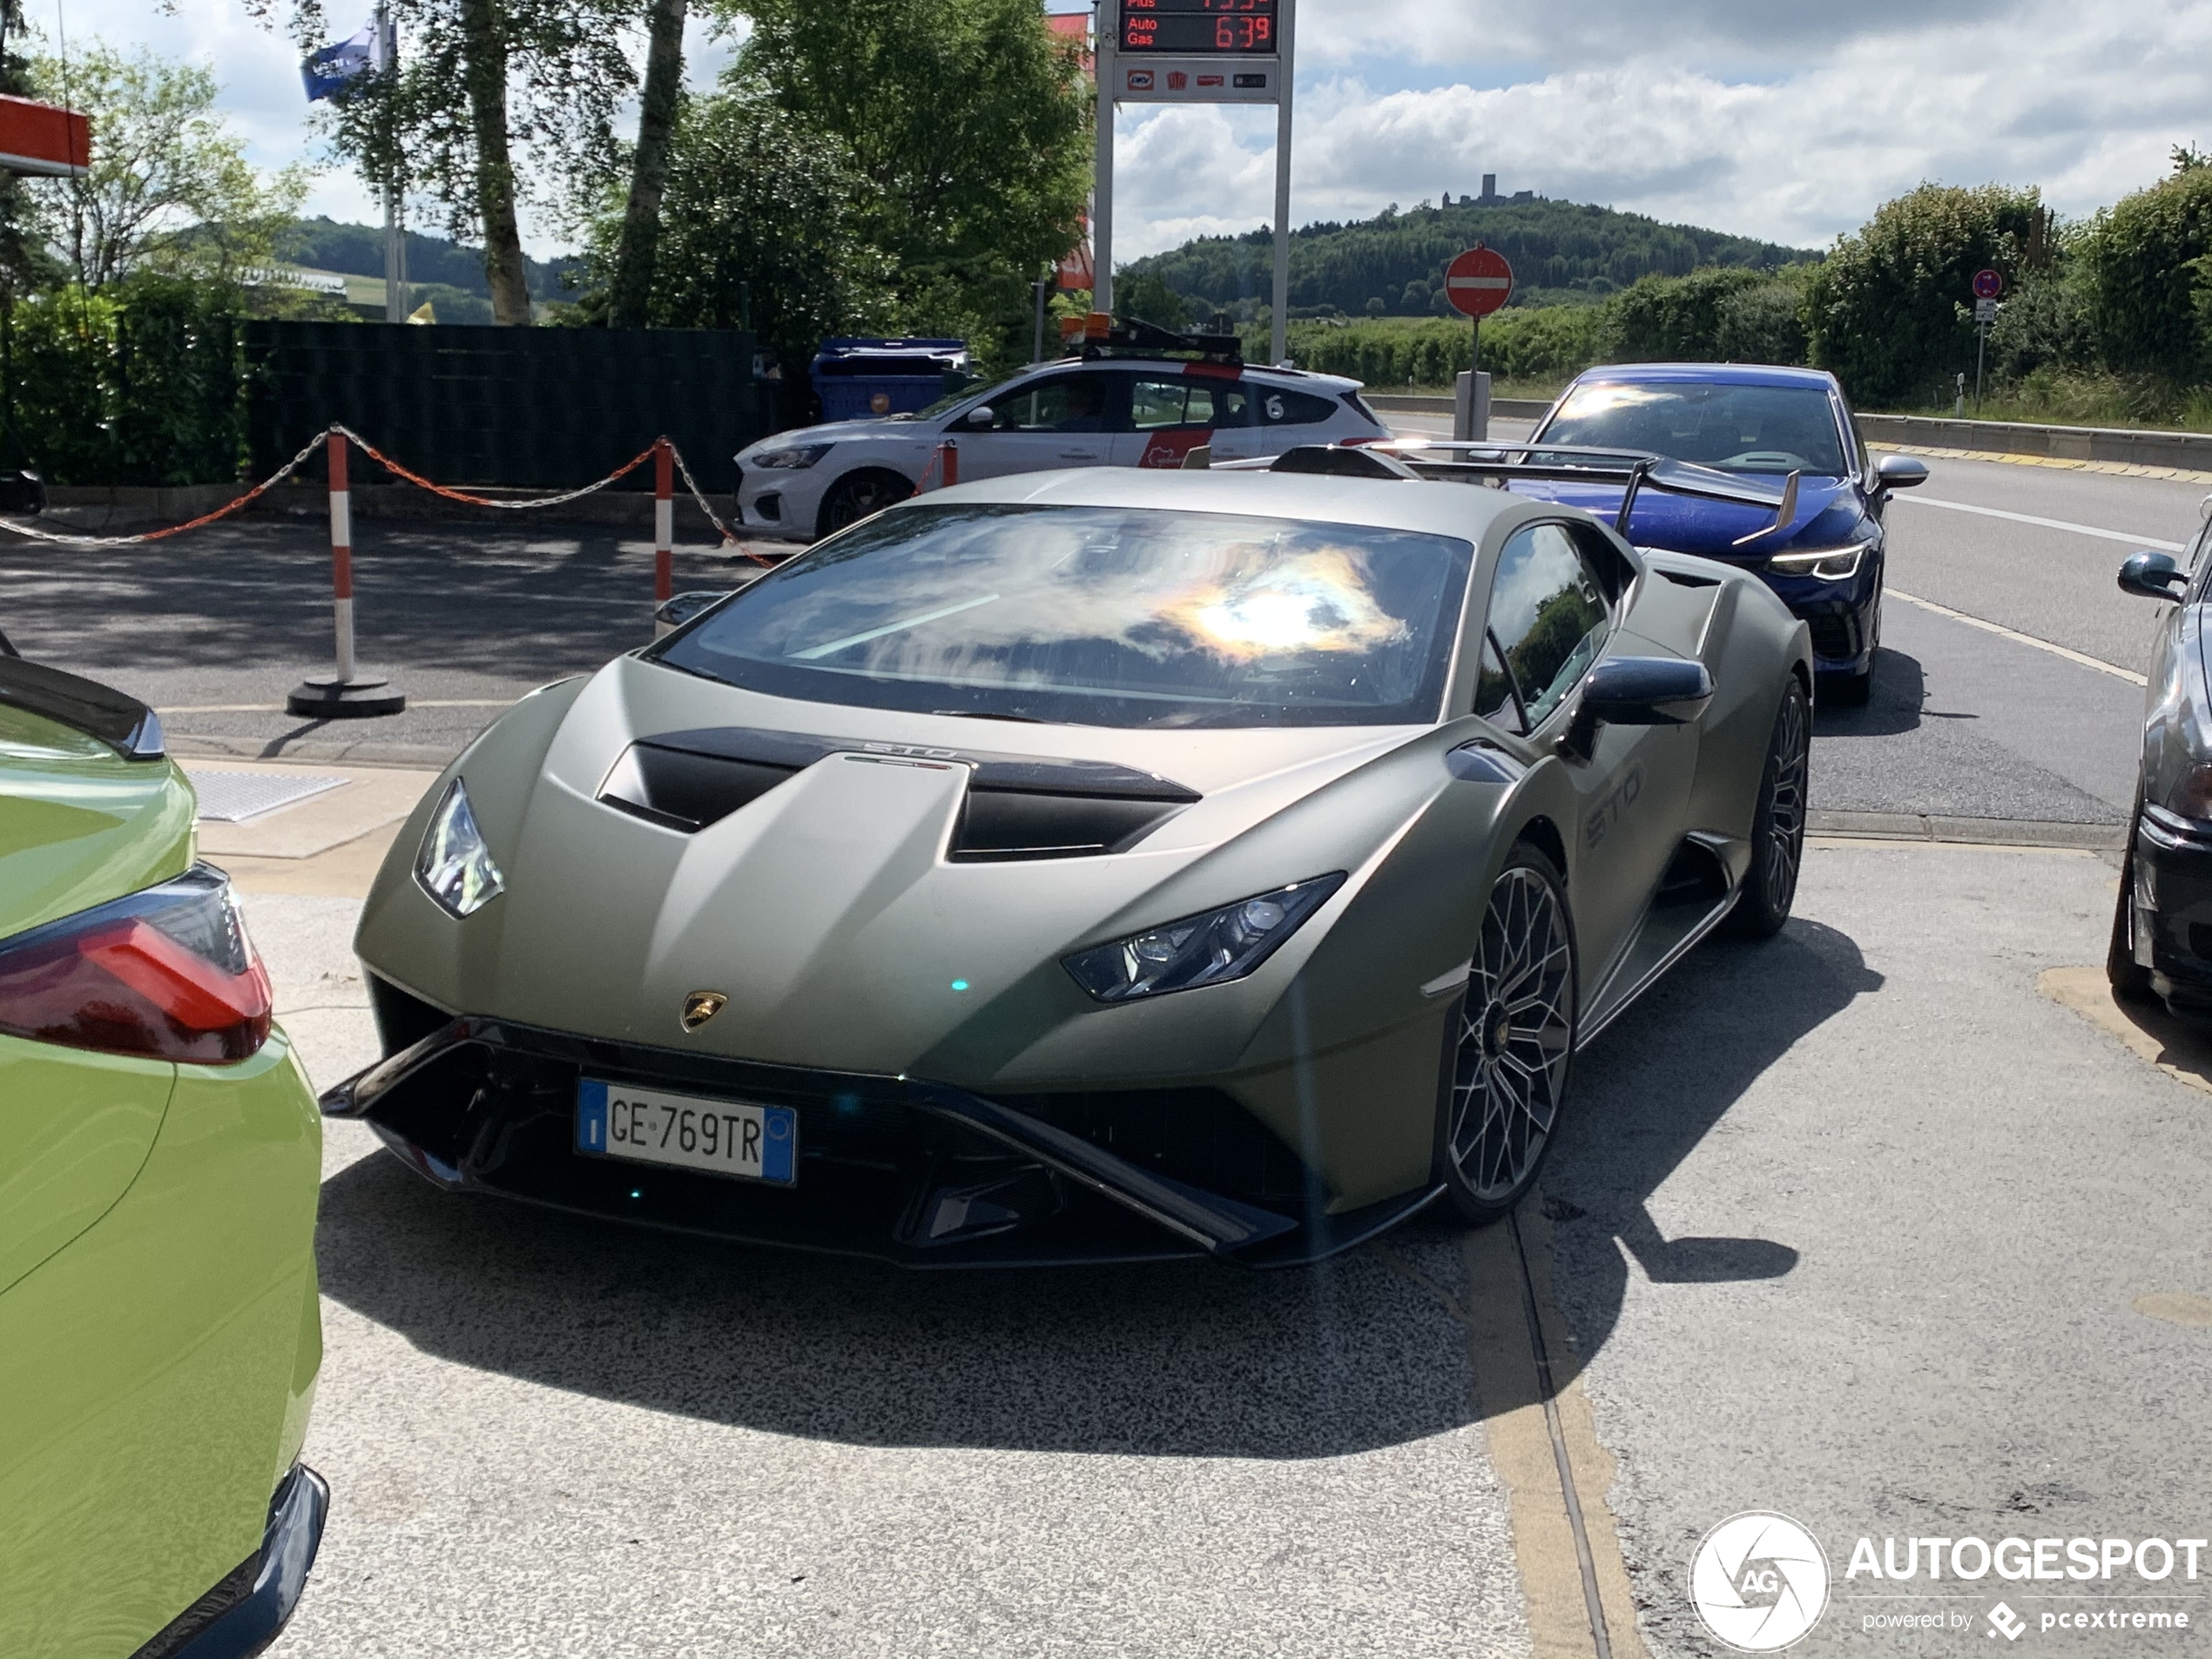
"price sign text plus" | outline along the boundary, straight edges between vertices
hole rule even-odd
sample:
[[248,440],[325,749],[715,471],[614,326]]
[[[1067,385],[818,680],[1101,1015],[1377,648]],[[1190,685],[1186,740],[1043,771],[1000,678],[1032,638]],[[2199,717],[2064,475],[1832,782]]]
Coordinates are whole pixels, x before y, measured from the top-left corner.
[[1120,0],[1120,50],[1135,55],[1153,52],[1176,56],[1275,55],[1278,51],[1276,24],[1277,0]]

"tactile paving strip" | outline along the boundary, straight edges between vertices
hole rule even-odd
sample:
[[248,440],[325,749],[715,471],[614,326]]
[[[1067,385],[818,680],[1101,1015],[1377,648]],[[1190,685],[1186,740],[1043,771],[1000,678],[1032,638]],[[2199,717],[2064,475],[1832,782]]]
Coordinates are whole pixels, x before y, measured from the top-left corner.
[[237,823],[273,813],[345,785],[347,779],[332,776],[223,771],[190,767],[184,769],[198,796],[198,816],[201,820]]

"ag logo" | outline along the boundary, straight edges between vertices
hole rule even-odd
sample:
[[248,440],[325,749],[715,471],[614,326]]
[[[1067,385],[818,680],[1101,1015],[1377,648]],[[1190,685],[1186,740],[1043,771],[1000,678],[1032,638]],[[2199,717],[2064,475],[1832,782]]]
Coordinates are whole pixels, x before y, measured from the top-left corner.
[[711,990],[695,990],[688,995],[685,1000],[680,1018],[683,1028],[686,1032],[695,1030],[710,1020],[726,1004],[727,997],[721,992]]
[[1722,1643],[1741,1651],[1762,1653],[1784,1649],[1811,1631],[1824,1612],[1828,1595],[1829,1567],[1821,1548],[1807,1531],[1787,1517],[1766,1512],[1747,1512],[1727,1519],[1705,1536],[1693,1558],[1689,1581],[1690,1599],[1706,1629]]

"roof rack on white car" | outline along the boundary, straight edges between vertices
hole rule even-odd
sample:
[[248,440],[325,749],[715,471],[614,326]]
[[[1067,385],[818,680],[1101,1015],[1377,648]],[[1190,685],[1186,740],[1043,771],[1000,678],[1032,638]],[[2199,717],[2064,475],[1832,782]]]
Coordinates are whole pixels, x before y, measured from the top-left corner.
[[1793,469],[1778,485],[1644,451],[1567,445],[1410,439],[1340,444],[1298,446],[1276,457],[1267,469],[1272,471],[1373,478],[1446,479],[1502,485],[1514,478],[1623,484],[1623,494],[1615,518],[1615,531],[1625,536],[1639,491],[1647,486],[1679,495],[1774,509],[1775,523],[1737,539],[1740,545],[1788,526],[1794,517],[1801,474]]
[[1182,359],[1241,366],[1244,361],[1240,338],[1232,331],[1175,332],[1136,318],[1108,322],[1095,315],[1079,341],[1079,355],[1085,360],[1132,356],[1150,359]]

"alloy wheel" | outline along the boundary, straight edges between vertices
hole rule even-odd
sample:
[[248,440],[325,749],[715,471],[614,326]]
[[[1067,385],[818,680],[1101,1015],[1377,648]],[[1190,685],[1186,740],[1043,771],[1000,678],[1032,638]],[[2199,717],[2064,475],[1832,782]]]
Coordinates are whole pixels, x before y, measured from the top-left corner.
[[1775,778],[1766,828],[1770,844],[1765,871],[1766,897],[1771,908],[1782,913],[1791,907],[1798,877],[1806,820],[1806,799],[1809,766],[1810,725],[1805,700],[1798,695],[1785,696],[1775,738]]
[[1507,868],[1493,889],[1461,1009],[1446,1148],[1468,1191],[1480,1204],[1504,1204],[1513,1197],[1541,1157],[1556,1123],[1572,1049],[1574,973],[1567,923],[1556,890],[1534,870],[1522,866]]

